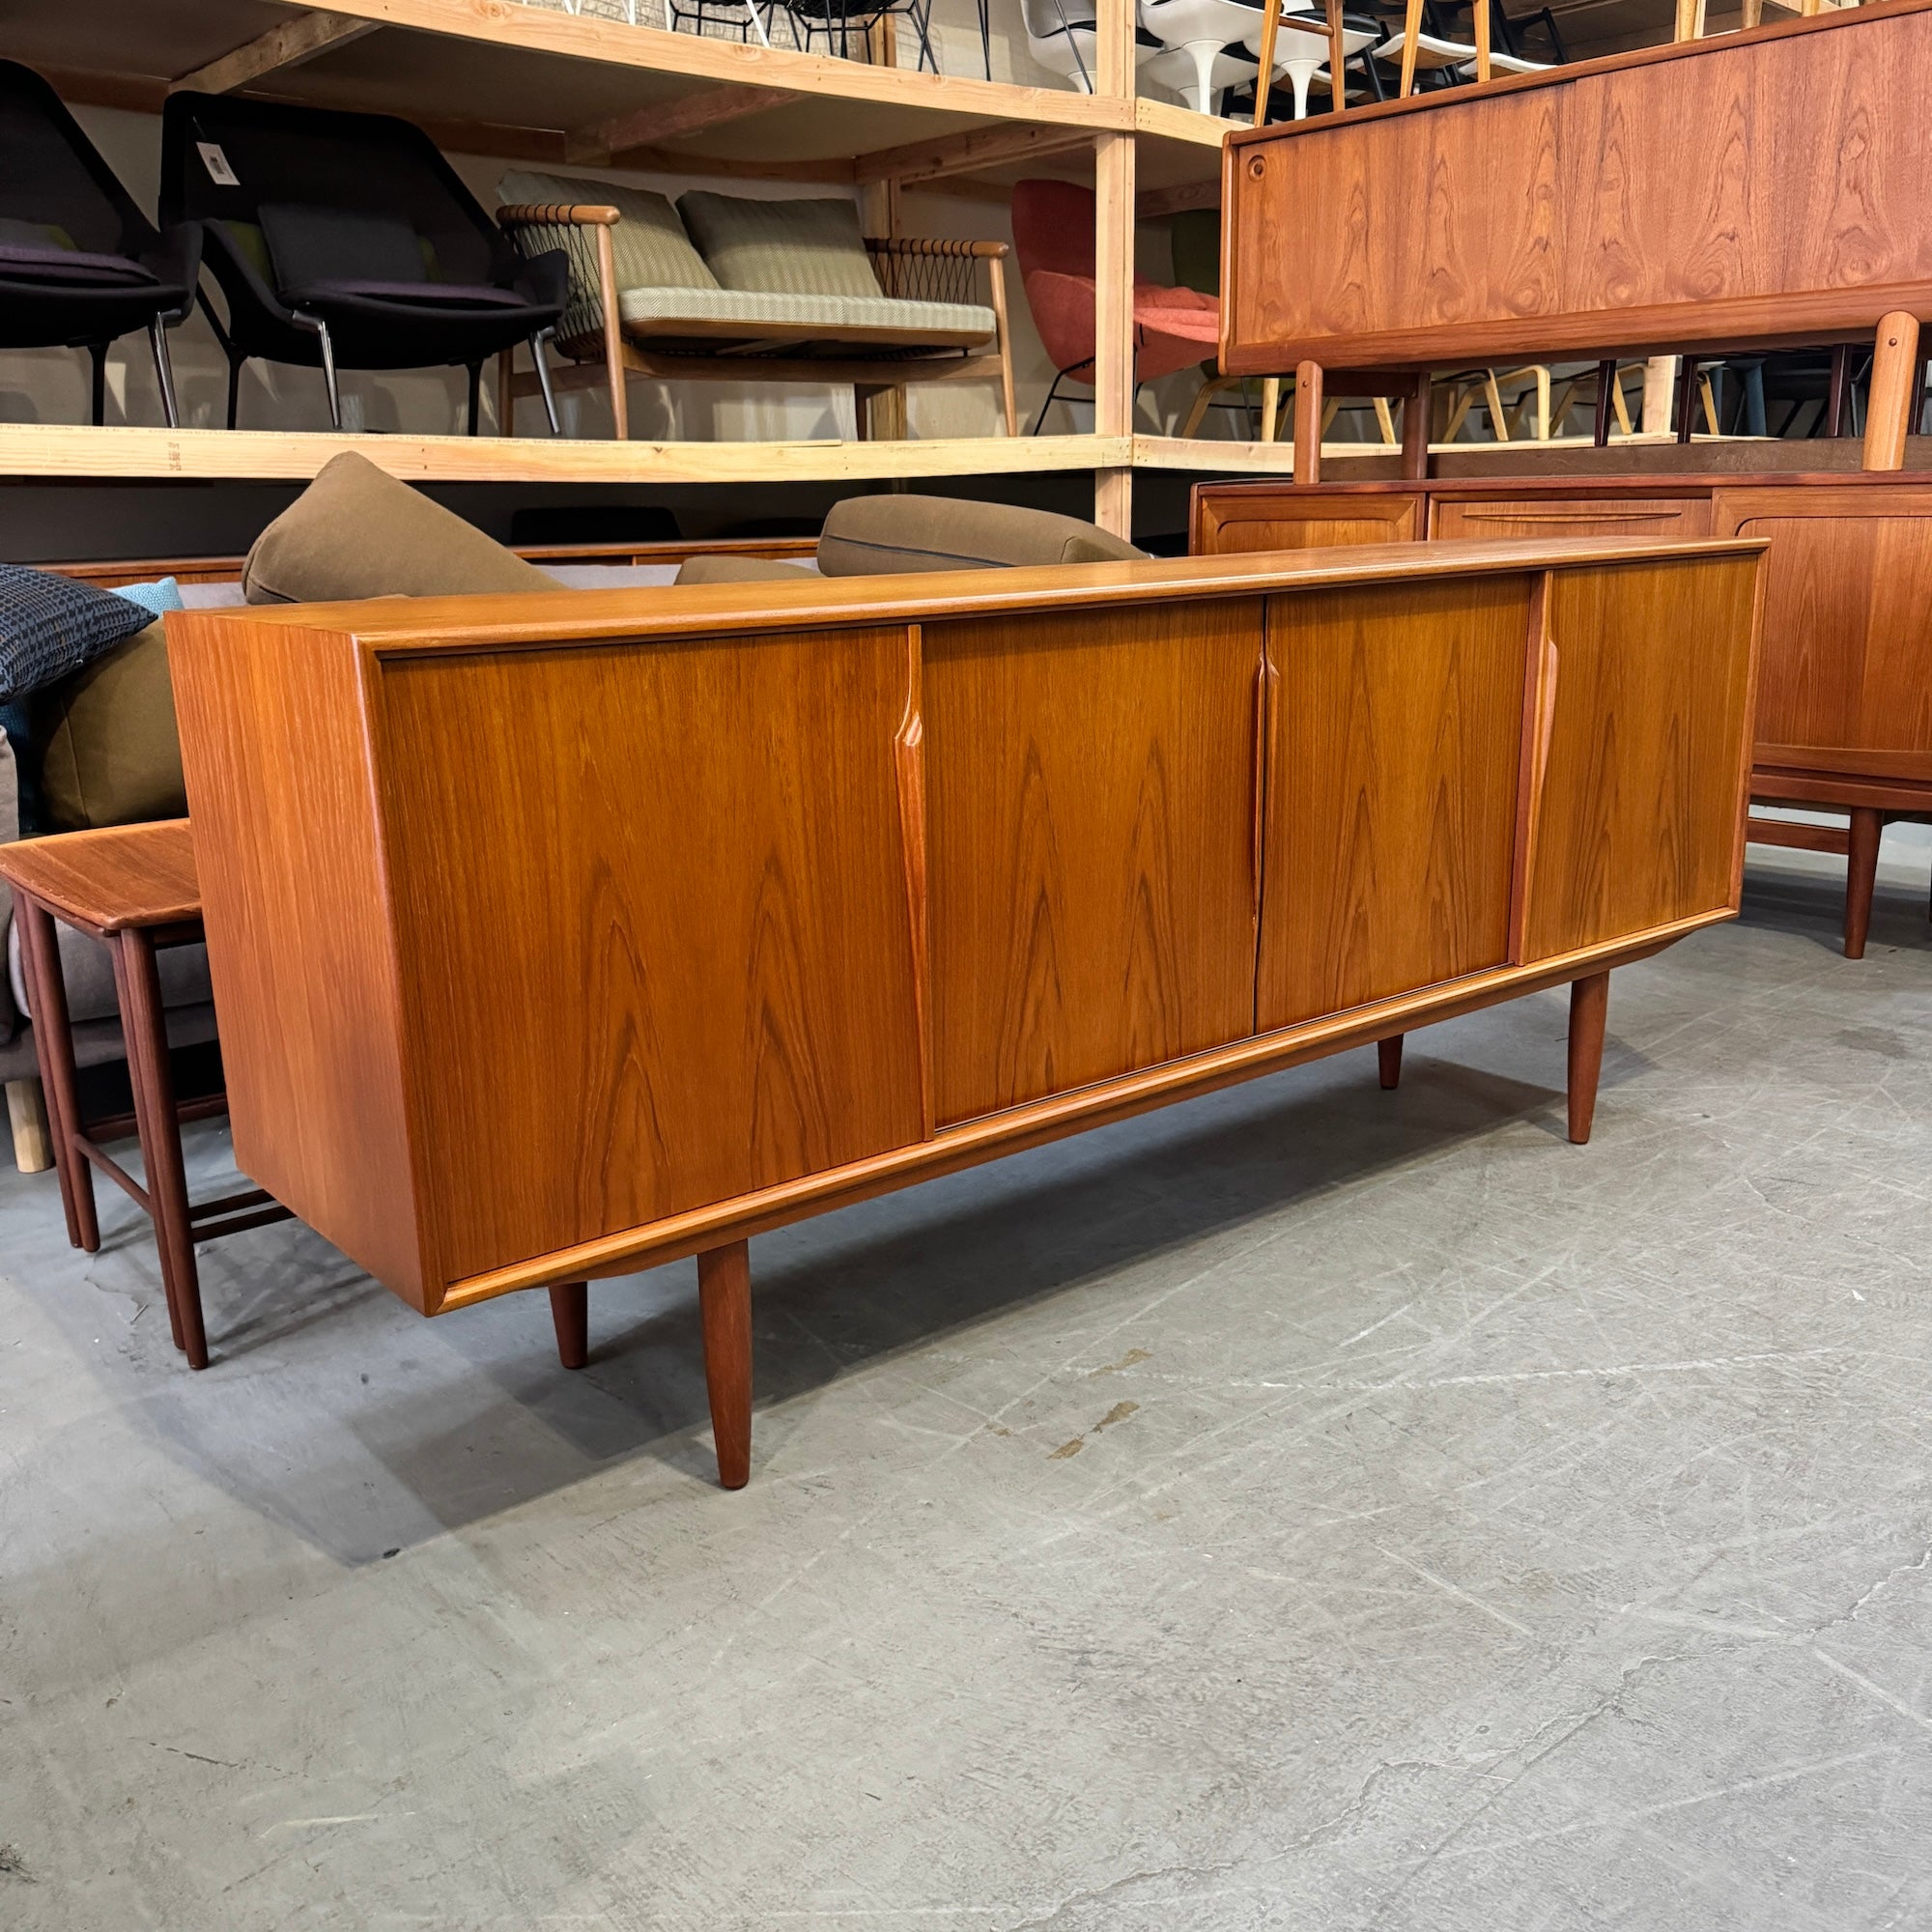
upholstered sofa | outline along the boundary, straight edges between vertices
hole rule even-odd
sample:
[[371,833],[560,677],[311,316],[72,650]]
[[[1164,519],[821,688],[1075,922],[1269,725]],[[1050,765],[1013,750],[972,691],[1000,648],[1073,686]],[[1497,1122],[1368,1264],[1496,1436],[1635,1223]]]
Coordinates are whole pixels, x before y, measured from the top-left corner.
[[[912,382],[998,378],[1008,435],[1017,434],[1003,269],[1008,244],[991,241],[864,237],[850,199],[751,199],[694,189],[673,205],[662,194],[587,180],[517,170],[502,177],[497,220],[532,260],[561,248],[570,260],[570,295],[555,341],[573,366],[559,373],[556,386],[607,385],[617,436],[628,434],[627,379],[781,381],[853,384],[862,413],[867,396]],[[518,393],[537,386],[534,375],[512,384]]]

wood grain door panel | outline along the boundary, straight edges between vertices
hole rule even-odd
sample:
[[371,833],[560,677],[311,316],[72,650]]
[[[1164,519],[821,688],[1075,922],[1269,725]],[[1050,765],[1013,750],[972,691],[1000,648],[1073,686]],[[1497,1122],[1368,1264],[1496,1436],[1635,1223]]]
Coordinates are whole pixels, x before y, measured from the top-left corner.
[[1205,499],[1201,506],[1199,530],[1192,548],[1199,555],[1305,550],[1416,540],[1423,530],[1424,498],[1420,493],[1296,497],[1291,491],[1244,501],[1238,497]]
[[1236,1040],[1253,1028],[1254,786],[1262,605],[1257,598],[1209,602],[1168,601],[1138,609],[929,624],[924,630],[923,740],[935,1118],[942,1126]]
[[1439,538],[1491,539],[1512,537],[1547,538],[1569,536],[1671,536],[1689,539],[1708,535],[1712,524],[1709,497],[1615,498],[1445,499],[1438,496],[1432,504],[1432,534]]
[[1521,956],[1532,961],[1736,904],[1748,757],[1747,726],[1757,568],[1748,557],[1551,573],[1547,603],[1547,638],[1540,708],[1546,723],[1532,797]]
[[1531,588],[1527,576],[1272,598],[1267,626],[1273,680],[1256,1026],[1264,1033],[1498,965],[1507,961]]
[[1757,716],[1759,757],[1762,762],[1862,769],[1866,753],[1884,754],[1889,769],[1932,774],[1932,489],[1910,485],[1892,489],[1743,489],[1722,493],[1718,500],[1721,532],[1770,538]]
[[490,654],[385,666],[379,690],[388,861],[397,889],[401,992],[416,1045],[410,1070],[446,1275],[469,1275],[919,1140],[923,1131],[914,961],[894,739],[908,705],[911,657],[903,626],[844,633]]

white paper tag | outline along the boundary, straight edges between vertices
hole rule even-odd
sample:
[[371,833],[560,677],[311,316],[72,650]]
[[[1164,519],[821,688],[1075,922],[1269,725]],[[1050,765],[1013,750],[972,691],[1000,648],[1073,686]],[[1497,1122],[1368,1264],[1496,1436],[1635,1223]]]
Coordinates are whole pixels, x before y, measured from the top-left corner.
[[212,142],[198,142],[197,149],[212,181],[219,186],[235,187],[240,185],[239,179],[232,169],[220,146]]

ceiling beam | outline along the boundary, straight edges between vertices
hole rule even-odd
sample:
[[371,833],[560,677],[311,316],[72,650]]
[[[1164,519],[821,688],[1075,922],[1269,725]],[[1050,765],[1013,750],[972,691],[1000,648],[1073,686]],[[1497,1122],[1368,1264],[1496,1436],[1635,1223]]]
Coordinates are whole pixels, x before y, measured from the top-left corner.
[[854,175],[861,184],[891,179],[909,185],[1092,145],[1093,129],[1050,124],[995,125],[857,156]]
[[268,75],[306,62],[330,49],[343,46],[377,30],[380,22],[313,11],[275,27],[214,61],[177,78],[170,91],[227,93],[248,85]]
[[661,148],[672,141],[787,104],[801,98],[795,91],[740,84],[728,84],[655,103],[573,133],[569,158],[587,164],[608,164],[614,158],[646,147]]

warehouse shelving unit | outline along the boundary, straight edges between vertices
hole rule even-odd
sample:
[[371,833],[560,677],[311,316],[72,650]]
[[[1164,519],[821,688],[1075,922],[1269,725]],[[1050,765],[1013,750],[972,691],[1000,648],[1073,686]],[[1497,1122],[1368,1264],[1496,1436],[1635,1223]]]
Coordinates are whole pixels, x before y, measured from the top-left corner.
[[0,424],[0,476],[59,478],[300,480],[351,446],[414,481],[634,484],[903,479],[1050,471],[1093,471],[1098,520],[1124,532],[1136,469],[1286,471],[1288,446],[1137,435],[1134,427],[1130,300],[1136,221],[1217,203],[1223,121],[1133,95],[1132,0],[1107,0],[1093,95],[899,68],[889,41],[874,45],[874,63],[709,38],[496,0],[64,0],[10,20],[8,53],[43,71],[70,100],[156,113],[170,89],[185,87],[408,115],[450,151],[550,165],[851,185],[872,234],[896,233],[906,189],[997,199],[1030,172],[1091,180],[1097,193],[1098,334],[1093,432],[1056,436],[911,439],[890,414],[864,440],[683,442]]

